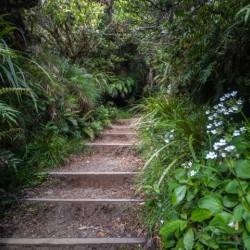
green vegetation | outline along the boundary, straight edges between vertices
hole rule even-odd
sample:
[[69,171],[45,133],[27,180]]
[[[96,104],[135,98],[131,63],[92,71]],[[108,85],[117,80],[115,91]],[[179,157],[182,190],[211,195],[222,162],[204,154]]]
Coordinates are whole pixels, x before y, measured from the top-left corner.
[[[41,183],[46,176],[44,172],[47,168],[63,164],[69,155],[81,151],[86,140],[93,140],[104,124],[110,124],[113,118],[130,118],[133,114],[126,110],[136,101],[136,108],[142,115],[140,119],[141,151],[146,161],[139,179],[140,190],[146,191],[147,199],[144,210],[145,223],[161,249],[250,249],[250,228],[249,145],[249,102],[250,92],[249,83],[250,6],[247,0],[237,1],[217,0],[197,1],[159,0],[75,1],[53,0],[28,2],[23,0],[16,4],[11,1],[3,7],[2,13],[8,13],[0,23],[0,83],[0,190],[5,201],[15,196],[8,194],[24,187]],[[20,23],[18,27],[11,23]]]
[[162,237],[162,244],[165,248],[200,249],[230,249],[237,249],[244,245],[248,250],[249,246],[248,238],[249,201],[249,148],[249,123],[242,111],[243,103],[235,91],[223,96],[218,104],[206,110],[200,109],[186,101],[162,97],[148,99],[141,107],[145,113],[142,117],[140,129],[145,153],[152,155],[145,165],[141,177],[141,186],[146,192],[148,198],[146,204],[146,213],[151,230],[157,229]]

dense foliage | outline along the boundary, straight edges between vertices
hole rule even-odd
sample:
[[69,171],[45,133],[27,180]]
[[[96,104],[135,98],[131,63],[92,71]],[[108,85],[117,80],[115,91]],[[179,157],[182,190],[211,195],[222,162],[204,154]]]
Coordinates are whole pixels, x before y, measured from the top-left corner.
[[244,245],[245,249],[249,249],[249,178],[249,121],[242,112],[243,100],[239,98],[236,91],[221,96],[219,103],[211,108],[199,110],[187,101],[173,99],[164,97],[149,99],[142,106],[146,115],[142,116],[141,128],[142,136],[146,153],[151,152],[152,156],[145,165],[141,176],[142,186],[146,191],[148,198],[146,206],[149,226],[156,227],[162,237],[162,244],[165,249],[239,249]]
[[1,152],[0,150],[1,191],[3,196],[7,195],[6,190],[13,190],[20,185],[31,185],[38,184],[43,176],[40,172],[51,166],[56,166],[64,163],[69,154],[82,150],[84,142],[87,138],[93,140],[97,132],[101,130],[104,124],[110,124],[111,120],[116,115],[116,108],[101,105],[101,95],[105,92],[96,79],[77,64],[73,64],[71,60],[47,53],[38,54],[32,53],[32,59],[25,54],[14,50],[5,42],[6,35],[11,36],[12,30],[17,29],[9,23],[2,21],[0,26],[4,27],[0,43],[1,49],[1,80],[2,82],[0,92],[0,116],[1,128],[0,132]]
[[[146,97],[137,107],[142,113],[140,124],[142,146],[146,161],[140,177],[140,188],[146,192],[148,197],[145,207],[145,221],[161,249],[250,249],[249,205],[250,201],[249,174],[249,96],[250,7],[249,1],[207,0],[198,1],[178,0],[137,0],[67,1],[63,0],[29,1],[23,0],[16,3],[7,0],[0,12],[11,14],[0,22],[0,53],[1,59],[0,76],[0,151],[1,191],[5,197],[11,186],[38,184],[45,177],[42,173],[47,167],[62,164],[70,153],[80,151],[86,139],[94,140],[96,134],[117,113],[112,103],[122,105],[131,103],[138,97]],[[12,22],[21,24],[17,28]]]

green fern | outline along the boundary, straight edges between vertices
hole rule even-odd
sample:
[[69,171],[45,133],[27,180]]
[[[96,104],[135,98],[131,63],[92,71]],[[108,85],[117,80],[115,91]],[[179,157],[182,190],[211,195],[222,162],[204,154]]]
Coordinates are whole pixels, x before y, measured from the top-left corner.
[[23,88],[14,88],[8,87],[10,88],[5,87],[7,88],[0,88],[0,95],[6,94],[9,93],[16,93],[27,92],[30,90]]

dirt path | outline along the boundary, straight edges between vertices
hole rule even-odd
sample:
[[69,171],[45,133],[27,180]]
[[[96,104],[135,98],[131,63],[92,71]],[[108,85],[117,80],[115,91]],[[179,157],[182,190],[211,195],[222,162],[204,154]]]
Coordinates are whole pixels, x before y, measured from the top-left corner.
[[140,225],[138,215],[140,214],[141,204],[143,197],[139,195],[135,196],[133,182],[143,163],[139,158],[134,155],[131,149],[138,140],[135,128],[135,118],[126,120],[118,120],[115,125],[104,131],[99,139],[86,145],[90,148],[90,153],[72,157],[67,164],[49,173],[49,178],[41,187],[29,190],[25,193],[24,200],[13,216],[0,222],[0,249],[140,249],[145,242],[145,231]]

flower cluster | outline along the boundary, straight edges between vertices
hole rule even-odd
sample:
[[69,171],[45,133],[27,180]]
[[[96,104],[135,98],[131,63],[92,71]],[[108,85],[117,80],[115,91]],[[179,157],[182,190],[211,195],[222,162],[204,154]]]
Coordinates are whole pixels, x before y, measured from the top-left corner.
[[190,170],[190,169],[193,165],[194,164],[190,161],[191,162],[186,162],[180,165],[185,169],[188,169],[188,176],[192,176],[191,177],[197,174],[197,171],[195,170]]
[[167,145],[170,141],[171,140],[174,138],[174,129],[170,130],[170,132],[166,133],[164,137],[164,141]]
[[183,169],[188,169],[192,167],[192,162],[186,162],[180,165],[183,167],[185,168]]
[[[206,113],[208,117],[209,124],[207,126],[207,133],[215,135],[225,133],[227,130],[226,126],[224,123],[225,119],[224,116],[227,116],[227,120],[230,114],[238,113],[242,109],[243,103],[242,99],[236,100],[237,91],[233,91],[232,93],[228,93],[224,95],[224,96],[220,98],[220,103],[214,106],[212,110],[207,110]],[[219,156],[223,158],[227,157],[229,155],[237,157],[236,150],[235,146],[232,144],[231,140],[235,137],[239,136],[246,131],[246,127],[242,127],[234,130],[232,134],[226,136],[217,141],[213,145],[213,151],[208,152],[205,157],[207,159],[217,159]]]
[[232,93],[228,93],[224,95],[224,96],[220,98],[220,102],[216,105],[210,110],[207,110],[206,113],[208,117],[209,123],[207,126],[207,133],[214,134],[212,135],[221,134],[223,130],[223,128],[224,122],[223,122],[225,115],[226,117],[228,116],[239,112],[242,108],[243,104],[243,100],[239,98],[238,100],[236,99],[237,91],[233,91]]

